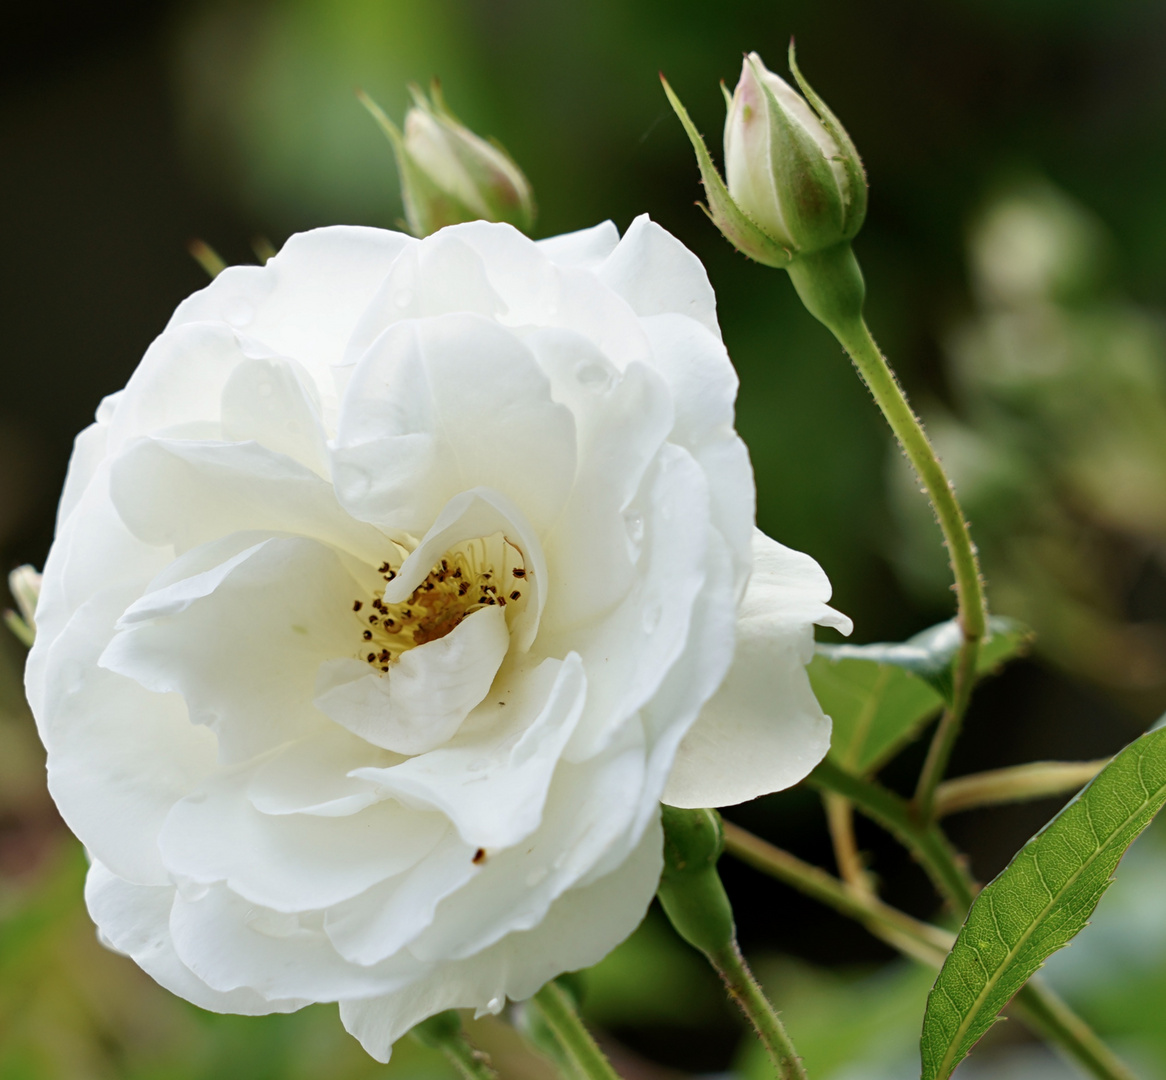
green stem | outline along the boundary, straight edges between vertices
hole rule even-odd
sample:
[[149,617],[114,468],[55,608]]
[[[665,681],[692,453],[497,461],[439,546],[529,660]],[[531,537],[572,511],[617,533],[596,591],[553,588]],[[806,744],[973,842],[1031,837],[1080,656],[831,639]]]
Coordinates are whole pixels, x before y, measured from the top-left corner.
[[554,981],[548,983],[531,998],[558,1041],[565,1055],[581,1076],[591,1080],[619,1080],[618,1075],[579,1017],[569,995]]
[[823,870],[810,864],[727,821],[723,825],[727,851],[748,864],[864,925],[911,957],[936,968],[940,967],[955,937],[947,931],[915,919],[883,902],[870,892],[855,889]]
[[1111,759],[1100,759],[1083,762],[1036,762],[968,775],[945,781],[936,789],[935,816],[940,817],[972,808],[1031,800],[1077,791],[1100,771]]
[[936,791],[946,772],[955,742],[958,737],[976,678],[975,668],[980,641],[965,636],[958,654],[954,681],[952,702],[944,711],[928,749],[915,792],[914,801],[916,812],[923,821],[930,821],[936,817],[935,805]]
[[878,784],[847,772],[826,758],[808,776],[808,782],[820,789],[836,792],[853,802],[859,810],[891,832],[914,854],[937,888],[957,913],[963,915],[976,895],[970,878],[944,835],[934,823],[921,823],[906,800]]
[[[935,823],[921,824],[912,815],[909,803],[877,784],[853,776],[826,760],[808,778],[818,786],[846,796],[861,810],[890,831],[907,846],[963,919],[977,891],[976,884]],[[1135,1080],[1127,1068],[1085,1023],[1038,978],[1032,978],[1013,999],[1039,1033],[1102,1080]]]
[[[955,938],[950,932],[915,919],[879,900],[875,895],[848,887],[844,882],[731,823],[724,823],[726,849],[744,862],[865,925],[867,929],[913,959],[939,969]],[[1063,1053],[1103,1080],[1135,1080],[1130,1071],[1089,1028],[1040,978],[1033,978],[1015,997],[1009,1010],[1040,1036],[1059,1047]]]
[[1012,1009],[1026,1024],[1046,1040],[1058,1046],[1065,1055],[1099,1080],[1137,1080],[1135,1075],[1092,1030],[1086,1023],[1041,980],[1032,978],[1013,999]]
[[752,1025],[774,1064],[778,1080],[808,1080],[805,1068],[778,1015],[746,963],[734,938],[728,946],[706,954],[723,982],[728,992]]
[[444,1054],[465,1080],[498,1080],[498,1074],[494,1069],[487,1054],[474,1047],[465,1036],[459,1014],[454,1010],[447,1010],[430,1017],[413,1028],[412,1034],[417,1041]]
[[485,1052],[475,1048],[465,1037],[456,1040],[452,1040],[442,1046],[441,1050],[465,1080],[498,1080],[498,1075]]
[[953,488],[917,416],[913,412],[896,377],[874,339],[862,315],[865,290],[861,272],[848,241],[795,259],[788,268],[792,282],[808,310],[837,337],[878,405],[925,490],[943,534],[953,570],[963,642],[957,659],[953,699],[935,733],[914,801],[923,820],[931,819],[935,788],[943,777],[975,680],[975,663],[978,644],[987,632],[986,606],[976,550]]

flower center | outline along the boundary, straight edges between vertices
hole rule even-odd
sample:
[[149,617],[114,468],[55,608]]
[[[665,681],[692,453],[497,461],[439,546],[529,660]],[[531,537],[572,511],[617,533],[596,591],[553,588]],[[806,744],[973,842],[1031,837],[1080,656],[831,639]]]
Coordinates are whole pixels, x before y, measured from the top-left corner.
[[[383,673],[409,649],[446,636],[470,614],[487,607],[521,604],[527,572],[521,551],[499,534],[493,537],[466,541],[447,552],[406,600],[394,604],[383,602],[384,588],[375,592],[370,600],[356,598],[351,608],[361,621],[362,657],[369,665]],[[387,560],[378,569],[386,583],[393,581],[398,573]]]

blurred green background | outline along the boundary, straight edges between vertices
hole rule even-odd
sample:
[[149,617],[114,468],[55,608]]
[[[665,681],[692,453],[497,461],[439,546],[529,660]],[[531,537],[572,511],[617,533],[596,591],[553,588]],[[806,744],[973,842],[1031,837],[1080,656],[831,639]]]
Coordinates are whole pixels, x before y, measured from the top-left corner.
[[[691,204],[700,196],[692,154],[655,78],[662,69],[716,148],[724,113],[717,80],[735,83],[742,51],[756,48],[777,71],[791,33],[804,71],[846,124],[864,156],[872,184],[870,217],[855,246],[869,279],[869,320],[934,433],[970,509],[995,608],[1037,628],[1036,652],[981,689],[952,769],[956,774],[1038,758],[1091,758],[1117,750],[1166,708],[1166,88],[1166,7],[1155,0],[746,0],[714,6],[683,0],[246,0],[66,0],[50,5],[5,2],[0,40],[0,326],[0,553],[5,568],[43,561],[72,437],[128,375],[179,299],[206,281],[184,249],[199,236],[232,261],[252,261],[251,241],[337,221],[392,226],[402,214],[388,146],[352,93],[360,85],[399,119],[409,83],[441,76],[451,107],[479,132],[500,138],[535,184],[542,236],[648,212],[701,256],[717,291],[725,339],[742,378],[738,420],[757,467],[760,525],[821,561],[861,641],[902,638],[951,613],[938,535],[840,349],[799,307],[786,278],[738,257]],[[19,688],[20,646],[0,641],[0,1078],[306,1078],[378,1076],[327,1008],[265,1020],[210,1017],[177,1002],[97,944],[79,899],[83,861],[43,793],[43,764]],[[818,1080],[908,1078],[928,975],[901,965],[859,929],[726,859],[745,949],[760,958]],[[765,1070],[698,961],[656,917],[590,979],[588,1005],[628,1078]],[[1069,997],[1153,1076],[1166,1076],[1166,840],[1141,840],[1095,924],[1052,970]],[[955,817],[950,831],[985,879],[1058,807],[1046,802]],[[832,867],[820,804],[798,790],[734,811],[734,818],[819,864]],[[1057,1078],[1064,1069],[1007,1024],[960,1076]],[[893,845],[859,824],[888,900],[924,917],[936,908],[922,875]],[[477,1034],[514,1078],[550,1075],[501,1024],[485,1022]],[[404,1042],[390,1074],[444,1077],[442,1062]],[[883,773],[890,785],[910,783],[922,755],[909,750]]]

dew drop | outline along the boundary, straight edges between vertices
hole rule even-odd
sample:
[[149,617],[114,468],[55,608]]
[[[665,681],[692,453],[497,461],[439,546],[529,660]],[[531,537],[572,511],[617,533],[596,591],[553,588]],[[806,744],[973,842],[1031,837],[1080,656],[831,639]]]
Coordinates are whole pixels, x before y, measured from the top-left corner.
[[490,998],[486,1005],[486,1010],[492,1014],[496,1014],[501,1011],[504,1002],[502,998],[498,996]]
[[578,382],[583,386],[595,391],[604,391],[610,388],[612,380],[611,375],[606,366],[598,362],[591,361],[581,363],[576,369],[575,375]]
[[645,532],[645,527],[643,515],[636,511],[629,511],[623,515],[627,536],[629,557],[634,561],[638,561]]

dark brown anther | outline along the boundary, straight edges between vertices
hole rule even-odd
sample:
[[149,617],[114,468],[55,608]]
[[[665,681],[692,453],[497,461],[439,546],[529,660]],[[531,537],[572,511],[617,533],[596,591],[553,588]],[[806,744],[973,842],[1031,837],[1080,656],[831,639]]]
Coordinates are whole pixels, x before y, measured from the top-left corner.
[[376,654],[371,652],[367,656],[367,662],[371,663],[375,662],[376,658]]
[[510,600],[516,601],[520,598],[521,594],[519,590],[515,590],[510,593]]
[[372,631],[368,630],[365,630],[362,636],[365,641],[371,640],[372,636]]
[[375,624],[378,620],[378,616],[375,615],[371,615],[367,617],[370,624]]
[[515,578],[524,578],[526,574],[526,570],[523,568],[516,567],[512,569],[512,573]]
[[472,859],[473,865],[481,865],[486,859],[486,853],[484,848],[478,848],[475,853]]
[[363,605],[362,601],[356,599],[353,604],[353,611],[358,612],[362,609]]

